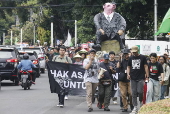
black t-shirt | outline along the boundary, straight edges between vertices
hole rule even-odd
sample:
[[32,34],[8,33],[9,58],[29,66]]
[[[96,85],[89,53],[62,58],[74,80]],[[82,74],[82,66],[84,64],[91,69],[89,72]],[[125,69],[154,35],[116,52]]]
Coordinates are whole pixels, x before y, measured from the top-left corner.
[[163,68],[161,64],[157,62],[156,63],[152,63],[150,62],[148,66],[149,70],[149,77],[155,80],[159,81],[158,77],[159,77],[162,72],[163,74]]
[[[125,73],[126,77],[127,75],[127,70],[128,60],[124,59],[123,59],[120,64],[121,65],[120,70],[120,72]],[[127,79],[123,80],[123,82],[127,82],[131,81],[126,78]]]
[[101,79],[106,80],[104,79],[108,80],[106,79],[112,79],[112,73],[109,67],[110,66],[114,67],[112,66],[114,66],[113,63],[110,62],[108,63],[101,62],[99,65],[100,67],[105,69],[106,70],[108,71],[104,72],[104,77],[100,79],[103,80]]
[[54,54],[51,54],[47,53],[46,56],[48,57],[49,61],[53,61],[52,60],[54,56]]
[[114,70],[116,70],[117,64],[119,62],[114,59],[114,61],[109,61],[112,63],[113,63],[114,66],[113,67]]
[[140,54],[139,56],[131,56],[128,61],[128,66],[132,67],[131,68],[130,71],[130,75],[132,80],[140,80],[145,79],[145,72],[144,65],[147,65],[147,61],[145,56]]

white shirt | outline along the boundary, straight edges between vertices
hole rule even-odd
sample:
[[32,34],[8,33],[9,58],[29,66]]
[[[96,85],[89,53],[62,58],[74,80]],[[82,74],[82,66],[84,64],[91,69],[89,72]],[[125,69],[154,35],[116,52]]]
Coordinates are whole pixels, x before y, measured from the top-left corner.
[[[85,70],[84,78],[84,82],[98,83],[99,81],[97,75],[98,77],[98,71],[99,67],[98,63],[96,59],[95,58],[92,64],[95,65],[95,68],[91,68],[93,69],[89,68],[88,70]],[[91,59],[87,58],[83,61],[83,65],[84,69],[85,67],[88,63],[90,60]],[[91,76],[91,71],[95,72],[94,73],[94,76]]]
[[110,13],[112,14],[108,15],[104,12],[103,12],[105,17],[106,17],[107,20],[109,15],[110,18],[110,22],[111,21],[114,15],[114,12]]

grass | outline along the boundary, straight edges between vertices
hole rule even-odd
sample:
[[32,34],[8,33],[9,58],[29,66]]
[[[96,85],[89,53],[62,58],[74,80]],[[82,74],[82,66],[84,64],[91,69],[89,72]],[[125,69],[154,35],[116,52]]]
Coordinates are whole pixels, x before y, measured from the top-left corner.
[[170,114],[170,99],[163,99],[165,100],[160,100],[155,102],[149,103],[142,106],[139,111],[138,114]]

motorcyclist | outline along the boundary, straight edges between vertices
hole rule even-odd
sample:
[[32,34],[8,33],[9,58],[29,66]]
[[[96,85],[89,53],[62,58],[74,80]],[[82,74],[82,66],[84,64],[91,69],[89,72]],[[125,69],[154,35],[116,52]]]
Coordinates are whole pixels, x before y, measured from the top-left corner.
[[[32,75],[32,83],[35,84],[36,75],[36,71],[32,70],[32,68],[36,68],[36,66],[31,62],[33,61],[29,60],[29,56],[26,52],[23,56],[23,59],[25,60],[21,60],[21,61],[17,67],[19,69],[21,69],[21,71],[33,71],[29,73]],[[19,71],[18,75],[20,81],[21,79],[21,73]]]

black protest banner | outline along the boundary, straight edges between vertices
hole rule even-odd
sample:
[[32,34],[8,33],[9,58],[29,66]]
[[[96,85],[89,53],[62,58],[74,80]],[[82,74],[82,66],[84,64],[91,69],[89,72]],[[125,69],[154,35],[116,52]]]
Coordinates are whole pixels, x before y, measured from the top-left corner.
[[118,85],[118,78],[120,71],[120,69],[118,68],[116,68],[116,73],[112,75],[114,80],[115,80],[115,85],[113,87],[112,91],[112,95],[110,96],[115,97],[119,97],[120,95],[118,93],[119,86]]
[[49,61],[48,64],[48,73],[49,81],[50,85],[51,93],[60,93],[62,89],[63,90],[69,90],[69,94],[72,95],[80,95],[84,96],[86,94],[85,89],[85,83],[83,81],[85,69],[81,66],[83,65],[69,64]]

